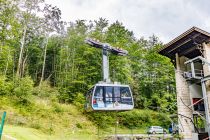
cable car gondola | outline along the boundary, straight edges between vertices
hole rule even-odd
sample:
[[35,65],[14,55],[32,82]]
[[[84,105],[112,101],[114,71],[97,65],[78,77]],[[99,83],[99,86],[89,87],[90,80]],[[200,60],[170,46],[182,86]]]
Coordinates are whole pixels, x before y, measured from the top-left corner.
[[106,83],[100,82],[102,83],[95,84],[95,85],[87,94],[86,98],[87,102],[86,104],[90,106],[87,107],[91,107],[94,110],[105,110],[109,111],[114,110],[130,110],[134,107],[132,94],[129,86],[128,85],[124,85],[117,83],[111,84],[113,83]]
[[129,53],[125,50],[113,48],[113,47],[106,43],[102,43],[95,41],[91,39],[86,39],[86,43],[94,47],[103,49],[102,50],[103,64],[103,81],[96,84],[90,89],[86,95],[86,105],[85,103],[86,110],[92,109],[93,110],[97,110],[112,111],[116,110],[117,111],[132,110],[134,107],[134,105],[132,93],[130,88],[129,85],[124,85],[116,82],[112,83],[110,82],[109,75],[108,55],[108,51],[116,55],[120,55],[123,56],[128,54]]

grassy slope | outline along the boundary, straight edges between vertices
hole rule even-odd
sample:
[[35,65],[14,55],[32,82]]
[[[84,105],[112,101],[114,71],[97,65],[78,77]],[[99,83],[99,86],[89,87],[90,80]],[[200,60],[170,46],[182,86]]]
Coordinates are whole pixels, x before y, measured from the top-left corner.
[[[136,118],[142,126],[138,128],[130,129],[123,127],[114,125],[115,119],[113,121],[113,116],[102,120],[108,121],[104,123],[112,121],[113,125],[107,125],[109,127],[98,130],[96,125],[95,125],[89,120],[85,116],[80,109],[83,109],[82,105],[80,108],[70,104],[61,104],[48,100],[41,99],[35,96],[32,103],[24,106],[17,104],[16,100],[10,98],[2,97],[0,100],[0,113],[5,110],[7,111],[6,123],[4,133],[15,138],[19,140],[46,140],[50,139],[61,140],[96,140],[98,132],[100,136],[103,136],[117,133],[120,134],[134,134],[145,133],[146,127],[148,127],[144,124],[151,125],[160,125],[160,121],[162,122],[167,119],[164,114],[159,114],[153,111],[147,110],[134,110],[125,114],[123,113],[127,119],[125,121],[131,121],[133,124]],[[147,124],[149,119],[151,124]],[[98,121],[100,122],[100,117]]]
[[77,140],[88,139],[92,140],[93,139],[97,139],[97,134],[96,136],[97,128],[93,124],[93,123],[88,120],[78,109],[78,108],[72,105],[60,104],[46,100],[38,99],[34,99],[36,102],[27,107],[20,106],[15,103],[12,99],[5,98],[1,98],[0,108],[0,112],[6,109],[7,115],[5,125],[4,133],[15,138],[19,140],[41,140],[39,139],[46,140],[50,139],[61,140]]
[[[96,137],[95,135],[83,134],[77,135],[79,134],[72,134],[66,135],[62,133],[62,132],[58,134],[54,134],[50,135],[33,128],[21,127],[22,126],[5,125],[4,130],[4,134],[7,135],[8,135],[19,140],[53,140],[82,140],[86,139],[87,140],[91,140],[96,139]],[[9,138],[5,137],[3,137],[3,140],[9,140]]]

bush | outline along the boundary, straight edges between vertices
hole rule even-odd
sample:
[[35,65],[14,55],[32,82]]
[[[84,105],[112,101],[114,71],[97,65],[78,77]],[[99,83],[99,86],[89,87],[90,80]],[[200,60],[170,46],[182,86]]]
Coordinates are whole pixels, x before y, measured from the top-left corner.
[[34,122],[30,124],[31,129],[32,128],[39,129],[42,127],[40,123],[41,122]]
[[87,112],[87,114],[86,114],[89,119],[101,128],[107,128],[111,125],[114,124],[115,120],[114,113],[116,112]]
[[76,127],[82,129],[82,124],[78,123],[76,123]]
[[152,120],[151,115],[151,111],[145,110],[132,110],[132,111],[120,113],[119,115],[120,117],[120,122],[118,122],[122,124],[126,127],[131,128],[138,128],[147,126],[149,123],[150,125]]
[[53,103],[52,106],[54,112],[59,113],[63,113],[64,111],[64,110],[61,105],[57,103]]
[[21,103],[26,104],[30,99],[32,94],[33,88],[34,83],[33,82],[31,78],[29,77],[25,77],[23,78],[22,78],[18,80],[17,79],[16,87],[14,89],[14,95],[18,98],[19,102],[23,102]]
[[77,93],[74,99],[73,103],[77,106],[81,108],[83,108],[83,107],[85,103],[85,96],[81,93]]
[[14,87],[14,85],[10,82],[8,82],[10,81],[6,82],[6,77],[5,76],[1,76],[0,74],[0,95],[10,95],[11,94]]
[[26,118],[18,116],[15,118],[15,124],[18,125],[26,125],[28,123]]
[[104,128],[113,127],[117,120],[118,120],[120,125],[127,128],[131,129],[138,128],[144,128],[150,126],[157,125],[166,128],[169,126],[170,122],[170,121],[166,114],[155,112],[151,110],[140,110],[134,109],[134,110],[123,112],[118,113],[116,112],[91,112],[87,113],[88,118],[101,128]]
[[74,99],[73,95],[75,94],[72,94],[68,93],[68,89],[66,88],[60,88],[59,91],[59,97],[58,95],[59,102],[64,103],[68,103],[66,102],[71,103],[73,102],[73,97]]
[[41,85],[39,86],[34,88],[33,93],[33,94],[43,98],[51,98],[52,96],[52,98],[57,96],[58,95],[58,91],[54,88],[50,86],[50,82],[48,81],[43,81]]
[[73,82],[69,83],[68,84],[65,88],[63,87],[62,86],[59,90],[59,95],[58,97],[60,102],[71,103],[72,103],[76,100],[74,99],[77,98],[78,93],[86,93],[88,90],[88,85],[83,81],[71,81]]

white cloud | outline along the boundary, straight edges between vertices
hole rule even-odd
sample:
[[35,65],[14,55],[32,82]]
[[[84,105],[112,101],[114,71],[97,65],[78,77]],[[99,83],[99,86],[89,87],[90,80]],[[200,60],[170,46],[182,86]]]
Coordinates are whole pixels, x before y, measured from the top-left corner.
[[210,7],[209,9],[210,1],[208,0],[199,1],[197,0],[192,0],[188,1],[184,0],[46,0],[46,3],[50,3],[57,6],[61,9],[63,19],[67,21],[74,21],[78,19],[96,20],[100,17],[105,18],[111,22],[118,20],[124,24],[128,29],[133,31],[136,37],[139,38],[143,36],[147,38],[153,34],[157,35],[164,43],[166,43],[186,30],[194,26],[199,27],[207,31],[210,31]]

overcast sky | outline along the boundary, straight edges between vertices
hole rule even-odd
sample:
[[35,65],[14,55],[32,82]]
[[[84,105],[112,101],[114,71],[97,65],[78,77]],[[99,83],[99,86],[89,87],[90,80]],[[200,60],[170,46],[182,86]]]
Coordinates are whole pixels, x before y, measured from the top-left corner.
[[134,32],[136,38],[139,38],[143,36],[147,38],[153,34],[159,37],[162,42],[166,43],[185,31],[193,26],[196,26],[206,31],[210,32],[210,0],[46,0],[46,3],[49,3],[55,5],[60,8],[62,12],[62,16],[63,20],[68,21],[74,21],[78,19],[92,20],[96,20],[100,17],[105,18],[111,23],[117,20],[123,23],[126,28]]

